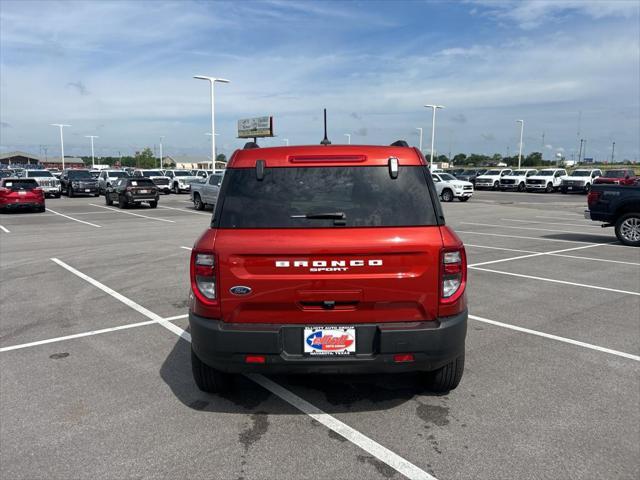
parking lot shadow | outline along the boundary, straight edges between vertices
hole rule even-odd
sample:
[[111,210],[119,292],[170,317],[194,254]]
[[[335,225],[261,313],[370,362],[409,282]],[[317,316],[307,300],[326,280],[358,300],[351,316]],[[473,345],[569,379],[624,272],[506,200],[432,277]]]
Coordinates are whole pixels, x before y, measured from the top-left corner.
[[[430,395],[423,386],[422,374],[411,374],[389,375],[280,375],[270,377],[277,383],[301,396],[329,413],[387,410],[412,399],[417,395]],[[223,394],[209,394],[200,391],[193,380],[191,371],[190,344],[179,338],[160,368],[160,376],[182,403],[192,409],[204,411],[245,414],[260,411],[275,415],[284,414],[289,415],[298,411],[282,401],[268,403],[269,407],[263,404],[272,397],[271,393],[242,375],[236,377],[231,391]]]
[[610,243],[612,242],[619,243],[616,238],[613,234],[613,229],[610,229],[611,235],[588,234],[576,233],[561,233],[549,234],[542,236],[542,238],[562,240],[582,242],[595,243]]

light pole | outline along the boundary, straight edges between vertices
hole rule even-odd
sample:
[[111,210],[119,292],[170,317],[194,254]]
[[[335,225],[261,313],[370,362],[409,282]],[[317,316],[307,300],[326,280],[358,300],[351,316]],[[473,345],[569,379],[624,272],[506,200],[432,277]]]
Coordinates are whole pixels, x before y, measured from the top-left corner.
[[615,144],[615,140],[612,144],[612,150],[611,159],[611,163],[615,162],[614,161]]
[[433,109],[432,124],[431,146],[430,161],[431,166],[433,163],[434,152],[435,138],[435,128],[436,110],[439,109],[443,109],[446,107],[439,105],[434,105],[426,104],[428,105],[424,105],[424,107]]
[[580,139],[580,146],[579,150],[578,159],[577,163],[580,164],[581,162],[582,151],[584,139]]
[[[212,159],[211,165],[211,169],[215,171],[215,159]],[[211,136],[213,135],[209,132],[206,132],[205,135],[207,136]],[[215,136],[219,136],[221,134],[215,133],[214,137]]]
[[59,127],[60,132],[61,150],[61,154],[62,170],[66,169],[65,168],[64,157],[64,151],[63,132],[63,128],[65,127],[69,127],[72,125],[62,124],[50,124],[51,126],[55,126]]
[[214,85],[216,82],[223,83],[230,83],[230,81],[225,79],[220,78],[198,75],[193,77],[196,79],[206,80],[210,82],[210,89],[211,111],[211,156],[214,170],[215,168],[216,151],[215,146],[215,117],[214,94]]
[[518,169],[522,168],[521,167],[522,148],[523,146],[523,138],[524,120],[516,120],[516,123],[520,123],[520,141],[519,146],[518,165]]
[[161,170],[163,166],[163,148],[162,141],[165,137],[164,136],[160,136],[159,151],[159,155],[160,163],[159,161],[160,167]]
[[86,135],[85,138],[90,138],[91,140],[91,148],[92,164],[92,168],[95,169],[94,149],[94,138],[99,138],[98,136],[92,135]]
[[351,142],[351,134],[345,133],[344,136],[346,136],[348,140],[348,143],[350,146]]
[[419,149],[422,154],[423,144],[423,128],[421,127],[416,127],[417,130],[419,130]]
[[285,138],[284,140],[283,138],[283,142],[284,142],[286,146],[289,146],[289,139]]

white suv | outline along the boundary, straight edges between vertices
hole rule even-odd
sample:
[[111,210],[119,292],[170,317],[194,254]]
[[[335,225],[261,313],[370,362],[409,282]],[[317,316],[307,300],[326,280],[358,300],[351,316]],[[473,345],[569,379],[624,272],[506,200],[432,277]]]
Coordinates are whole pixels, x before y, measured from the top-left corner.
[[98,190],[100,194],[106,194],[106,189],[114,185],[119,178],[128,178],[129,174],[123,170],[101,170],[98,176]]
[[571,173],[570,175],[563,179],[559,190],[564,194],[568,193],[570,191],[575,191],[587,193],[589,192],[592,184],[594,183],[595,179],[602,175],[601,169],[578,169]]
[[28,170],[24,171],[23,176],[26,178],[31,178],[35,179],[39,187],[43,189],[45,195],[51,195],[58,199],[61,195],[61,183],[50,171],[38,169],[39,170]]
[[432,177],[438,194],[442,199],[443,201],[450,202],[457,197],[460,201],[464,202],[470,199],[473,194],[473,183],[456,179],[452,174],[444,173],[432,173]]
[[516,190],[519,192],[525,191],[526,185],[526,179],[536,174],[537,174],[538,170],[534,169],[522,169],[518,170],[515,170],[508,175],[506,175],[500,179],[500,191],[511,190]]
[[565,169],[544,169],[539,171],[536,175],[527,178],[526,183],[526,189],[528,192],[535,191],[542,191],[549,193],[559,189],[563,180],[567,177],[567,173]]
[[487,188],[491,189],[498,190],[500,183],[501,178],[512,173],[512,169],[491,169],[487,171],[487,172],[480,176],[476,177],[475,184],[476,189]]

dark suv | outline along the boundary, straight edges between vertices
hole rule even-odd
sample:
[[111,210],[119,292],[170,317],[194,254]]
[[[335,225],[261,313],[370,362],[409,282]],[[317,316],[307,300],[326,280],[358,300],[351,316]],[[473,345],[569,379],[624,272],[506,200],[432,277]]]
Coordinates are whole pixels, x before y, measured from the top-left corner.
[[99,196],[98,179],[93,178],[89,170],[71,169],[65,169],[60,176],[61,189],[61,193],[67,194],[70,198],[79,195],[88,195]]
[[158,189],[153,180],[148,178],[134,177],[119,178],[113,185],[107,187],[105,194],[105,201],[106,205],[112,205],[115,201],[120,208],[125,208],[143,203],[148,203],[151,208],[156,208],[158,203],[159,197]]
[[401,146],[308,146],[242,149],[232,155],[223,180],[211,224],[194,245],[191,257],[191,293],[189,320],[192,338],[192,371],[199,389],[210,392],[228,389],[232,373],[246,372],[327,373],[422,372],[431,391],[449,391],[457,386],[462,376],[467,318],[466,294],[466,257],[462,242],[446,224],[434,184],[422,153],[402,142]]

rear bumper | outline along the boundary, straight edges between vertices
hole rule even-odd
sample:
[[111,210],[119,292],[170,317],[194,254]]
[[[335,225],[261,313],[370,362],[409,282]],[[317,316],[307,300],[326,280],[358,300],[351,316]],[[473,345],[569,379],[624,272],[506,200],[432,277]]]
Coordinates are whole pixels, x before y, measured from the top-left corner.
[[[356,325],[356,354],[352,356],[331,356],[323,357],[303,355],[303,325],[277,324],[231,324],[198,316],[190,312],[189,319],[193,350],[204,363],[219,370],[234,373],[254,372],[273,373],[361,373],[427,371],[434,370],[450,362],[464,352],[468,314],[466,310],[459,315],[441,318],[436,321]],[[398,353],[413,353],[416,361],[404,363],[394,363],[393,356]],[[244,357],[248,354],[265,355],[265,364],[247,364]]]
[[7,211],[10,210],[30,209],[37,208],[44,208],[45,206],[44,200],[41,202],[34,200],[33,201],[29,200],[30,201],[10,202],[4,202],[0,203],[0,209]]

